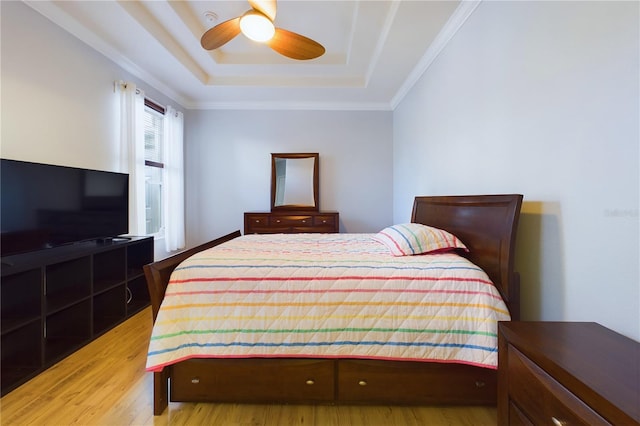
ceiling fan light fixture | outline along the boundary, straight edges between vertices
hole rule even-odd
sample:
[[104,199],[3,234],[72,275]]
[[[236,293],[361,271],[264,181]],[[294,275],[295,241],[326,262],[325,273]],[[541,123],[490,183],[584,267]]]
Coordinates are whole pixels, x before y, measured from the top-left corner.
[[275,34],[275,28],[271,20],[263,14],[255,10],[250,10],[241,17],[240,22],[240,28],[243,34],[250,39],[259,42],[265,42],[270,40]]
[[265,43],[274,51],[288,58],[299,60],[308,60],[317,58],[325,54],[325,48],[319,43],[300,34],[280,28],[275,28],[273,22],[276,15],[276,0],[249,0],[251,9],[242,15],[222,22],[207,30],[203,35],[200,42],[203,48],[207,50],[213,50],[221,47],[242,33],[248,38],[261,43]]

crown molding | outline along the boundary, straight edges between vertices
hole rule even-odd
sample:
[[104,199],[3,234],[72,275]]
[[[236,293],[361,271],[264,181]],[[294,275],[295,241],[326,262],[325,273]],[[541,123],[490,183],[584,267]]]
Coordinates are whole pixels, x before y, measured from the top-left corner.
[[392,111],[390,104],[382,102],[348,103],[322,102],[277,102],[267,101],[263,102],[257,101],[243,101],[241,102],[224,102],[202,103],[193,104],[184,106],[188,109],[207,110],[293,110],[326,111]]
[[459,5],[438,34],[431,45],[409,75],[390,102],[391,109],[394,111],[410,90],[417,82],[431,65],[475,10],[482,0],[463,0]]
[[144,85],[152,87],[173,100],[183,108],[189,102],[171,88],[161,82],[103,41],[75,19],[51,1],[25,0],[25,4],[90,47],[97,51],[132,75],[139,78],[144,84],[140,84],[144,90]]

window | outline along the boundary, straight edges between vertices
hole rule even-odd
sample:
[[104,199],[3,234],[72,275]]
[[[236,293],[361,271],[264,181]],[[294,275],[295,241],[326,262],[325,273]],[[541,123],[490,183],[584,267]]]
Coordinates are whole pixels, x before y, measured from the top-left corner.
[[144,119],[145,177],[145,223],[147,235],[162,235],[164,231],[164,224],[162,215],[164,154],[163,149],[164,127],[164,108],[145,98]]
[[120,153],[122,170],[129,173],[129,232],[133,235],[149,235],[163,239],[166,251],[171,252],[185,247],[185,236],[184,155],[184,114],[170,105],[163,107],[145,98],[144,91],[138,89],[134,83],[119,82],[120,92]]

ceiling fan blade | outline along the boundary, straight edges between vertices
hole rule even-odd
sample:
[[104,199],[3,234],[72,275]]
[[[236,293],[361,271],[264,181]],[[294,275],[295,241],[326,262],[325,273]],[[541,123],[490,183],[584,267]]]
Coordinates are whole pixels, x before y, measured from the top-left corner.
[[317,58],[325,53],[325,49],[322,45],[311,39],[296,33],[279,28],[276,28],[276,32],[272,39],[267,42],[270,47],[277,52],[289,58],[301,60],[307,60]]
[[272,21],[274,21],[276,16],[276,8],[277,10],[276,0],[248,0],[248,1],[252,8],[262,13],[268,17]]
[[209,50],[213,50],[218,48],[231,40],[240,33],[240,16],[221,23],[213,27],[204,33],[201,39],[201,44],[204,49]]

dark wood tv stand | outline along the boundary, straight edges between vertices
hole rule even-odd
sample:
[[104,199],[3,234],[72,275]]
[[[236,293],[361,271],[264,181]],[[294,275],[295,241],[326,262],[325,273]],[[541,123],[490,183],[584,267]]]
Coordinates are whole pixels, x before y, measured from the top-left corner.
[[0,389],[4,395],[150,304],[150,299],[142,267],[154,261],[154,242],[152,237],[133,237],[129,239],[116,239],[84,242],[2,258],[0,289],[0,319],[1,335],[0,350],[1,360]]

